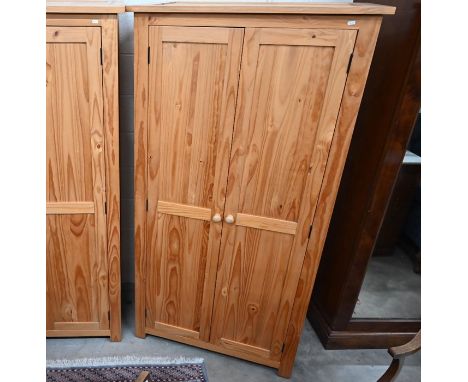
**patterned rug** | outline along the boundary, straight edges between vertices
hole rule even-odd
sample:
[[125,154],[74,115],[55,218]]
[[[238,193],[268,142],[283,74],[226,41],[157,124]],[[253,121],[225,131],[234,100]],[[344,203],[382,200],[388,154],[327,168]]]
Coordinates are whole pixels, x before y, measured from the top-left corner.
[[46,372],[46,382],[134,382],[142,371],[149,371],[150,382],[208,382],[206,371],[202,360],[196,359],[189,363],[187,359],[141,359],[126,357],[122,358],[89,359],[57,361],[48,361]]

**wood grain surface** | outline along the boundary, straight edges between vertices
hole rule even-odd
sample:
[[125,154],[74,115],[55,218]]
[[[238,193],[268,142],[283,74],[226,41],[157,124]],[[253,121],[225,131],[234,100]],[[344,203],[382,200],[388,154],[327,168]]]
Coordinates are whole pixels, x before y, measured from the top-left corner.
[[342,17],[334,15],[309,15],[279,14],[240,14],[218,13],[209,14],[191,13],[166,13],[162,14],[154,13],[145,14],[135,13],[136,17],[141,17],[147,20],[148,25],[159,26],[192,26],[217,27],[258,28],[315,29],[336,29],[359,30],[361,21],[365,20],[369,16],[363,15],[352,15],[352,17]]
[[[225,214],[240,214],[241,223],[223,226],[219,272],[217,281],[211,342],[222,345],[228,339],[232,348],[238,343],[262,349],[273,359],[279,360],[292,307],[313,216],[344,87],[348,62],[354,45],[355,31],[313,30],[252,29],[246,28],[239,97],[231,156]],[[244,215],[248,213],[250,221],[255,217],[267,227],[259,225],[255,228],[241,225]],[[295,223],[294,230],[277,230],[277,220]]]
[[99,330],[100,324],[99,322],[55,322],[54,325],[54,330]]
[[113,341],[120,341],[121,337],[121,283],[120,260],[120,187],[119,142],[119,103],[118,80],[118,19],[116,15],[109,15],[100,19],[102,34],[102,57],[104,113],[105,155],[106,177],[107,211],[107,231],[108,287],[111,339]]
[[[135,190],[136,334],[143,337],[147,333],[235,356],[279,369],[279,375],[290,376],[330,215],[382,16],[353,16],[352,21],[346,16],[322,15],[229,14],[232,10],[202,13],[202,7],[192,13],[165,11],[135,15]],[[208,212],[221,215],[221,222],[210,221]]]
[[[47,93],[47,191],[48,212],[47,219],[47,328],[53,330],[55,322],[99,322],[99,329],[109,329],[106,243],[107,239],[105,208],[105,177],[102,78],[100,59],[101,35],[99,27],[47,27]],[[86,206],[79,214],[77,205]]]
[[[47,330],[47,336],[110,335],[113,342],[121,339],[120,308],[120,212],[118,94],[118,22],[116,14],[93,14],[47,13],[47,20],[47,181],[47,217],[60,215],[71,218],[71,214],[91,214],[94,220],[96,253],[88,255],[97,257],[98,263],[94,270],[97,274],[100,304],[100,325],[106,329],[89,330],[85,329]],[[60,73],[55,73],[60,66]]]
[[85,329],[79,328],[81,329],[71,329],[49,330],[46,331],[46,336],[54,338],[55,337],[61,338],[64,337],[110,337],[110,329]]
[[395,7],[375,4],[357,3],[316,3],[294,2],[280,2],[276,3],[266,2],[244,2],[240,3],[232,2],[174,2],[166,4],[143,4],[127,5],[126,10],[130,12],[161,13],[230,13],[251,14],[255,13],[268,14],[337,14],[349,15],[370,14],[395,14]]
[[46,214],[79,214],[88,213],[95,214],[95,207],[94,202],[46,202]]
[[198,207],[190,205],[163,201],[159,199],[157,207],[157,210],[159,213],[178,216],[185,217],[193,219],[198,219],[207,221],[211,221],[211,209],[207,208]]
[[222,213],[224,206],[224,195],[227,179],[228,159],[232,129],[243,31],[238,29],[212,28],[149,27],[150,62],[149,70],[148,184],[147,242],[146,279],[146,327],[154,327],[155,322],[199,333],[200,338],[208,340],[210,326],[215,274],[222,225],[209,222],[212,213]]
[[47,0],[46,5],[46,12],[50,13],[71,14],[75,13],[82,14],[116,14],[125,12],[125,5],[123,1],[111,0],[93,0],[69,1]]
[[375,16],[361,21],[353,52],[353,57],[346,82],[332,143],[326,165],[323,182],[319,192],[317,207],[314,217],[310,239],[308,243],[305,257],[296,291],[294,303],[286,334],[285,346],[278,374],[284,377],[291,377],[294,361],[314,283],[333,208],[353,131],[371,62],[381,23],[381,17]]
[[147,218],[146,214],[147,200],[147,163],[148,149],[147,145],[148,131],[148,49],[148,18],[141,14],[135,14],[134,19],[134,139],[134,195],[135,201],[134,210],[135,220],[134,245],[135,267],[135,332],[136,336],[143,338],[145,334],[145,324],[146,278]]
[[276,232],[280,232],[295,235],[297,228],[297,223],[294,221],[283,220],[279,219],[275,219],[262,216],[251,215],[242,213],[238,213],[235,222],[237,226],[241,226],[261,229]]

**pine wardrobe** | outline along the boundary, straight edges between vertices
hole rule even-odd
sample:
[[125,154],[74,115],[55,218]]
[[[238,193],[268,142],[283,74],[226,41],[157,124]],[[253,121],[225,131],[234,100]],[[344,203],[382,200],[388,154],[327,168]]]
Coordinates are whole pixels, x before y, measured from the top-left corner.
[[395,13],[394,7],[367,4],[305,3],[174,3],[162,5],[127,5],[127,10],[135,13],[135,201],[136,334],[141,337],[151,334],[278,368],[279,376],[290,376],[336,195],[383,15]]
[[124,12],[125,8],[122,3],[107,1],[79,2],[61,2],[47,1],[46,52],[46,136],[47,176],[46,271],[46,336],[51,337],[88,336],[108,336],[114,341],[119,341],[121,337],[120,276],[120,206],[119,183],[118,64],[118,26],[117,13]]

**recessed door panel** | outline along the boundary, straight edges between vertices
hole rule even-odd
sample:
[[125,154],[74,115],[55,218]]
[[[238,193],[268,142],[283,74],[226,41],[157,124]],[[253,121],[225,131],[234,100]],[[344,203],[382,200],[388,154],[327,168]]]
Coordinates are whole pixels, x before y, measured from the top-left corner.
[[[47,219],[47,245],[48,309],[54,308],[57,317],[51,326],[55,329],[57,322],[99,322],[98,297],[96,293],[97,280],[92,269],[96,263],[95,233],[94,216],[90,214],[77,214],[65,215],[48,214]],[[85,256],[79,254],[88,254]]]
[[149,77],[148,192],[147,236],[146,327],[156,333],[167,333],[208,340],[217,261],[222,223],[211,221],[213,216],[223,213],[236,98],[243,30],[232,28],[149,27],[150,56]]
[[47,27],[46,67],[47,83],[47,144],[47,284],[47,333],[51,335],[70,334],[70,330],[108,330],[108,279],[106,254],[104,140],[103,136],[102,79],[100,59],[101,36],[99,27]]
[[356,36],[355,31],[298,29],[246,29],[236,119],[229,172],[225,214],[233,216],[223,227],[211,337],[212,343],[272,360],[279,360],[293,302],[317,199],[320,189],[347,75],[346,71]]

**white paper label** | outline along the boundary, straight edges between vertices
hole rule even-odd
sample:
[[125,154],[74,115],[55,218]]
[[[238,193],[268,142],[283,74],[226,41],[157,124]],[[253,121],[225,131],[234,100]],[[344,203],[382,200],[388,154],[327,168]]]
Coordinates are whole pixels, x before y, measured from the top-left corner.
[[356,20],[348,20],[347,23],[348,26],[352,26],[356,25]]
[[96,19],[92,19],[91,22],[93,24],[99,24],[99,20]]

